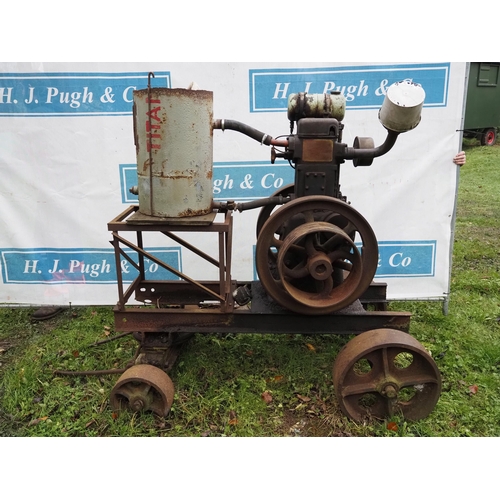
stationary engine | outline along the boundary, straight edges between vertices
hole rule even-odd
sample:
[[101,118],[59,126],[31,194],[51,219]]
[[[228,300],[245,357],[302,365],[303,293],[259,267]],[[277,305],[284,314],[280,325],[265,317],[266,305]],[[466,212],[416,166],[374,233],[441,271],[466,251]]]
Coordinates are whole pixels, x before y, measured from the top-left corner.
[[[378,116],[388,132],[385,142],[376,148],[371,137],[356,137],[352,148],[342,142],[343,120],[345,113],[345,99],[338,91],[327,94],[293,94],[289,96],[288,115],[290,122],[290,135],[285,139],[275,139],[241,123],[228,120],[216,120],[213,128],[236,130],[272,147],[270,161],[280,158],[288,160],[295,170],[294,184],[281,189],[272,197],[259,203],[263,204],[257,224],[256,266],[261,284],[277,303],[289,310],[304,314],[327,314],[342,309],[355,301],[366,291],[375,274],[378,261],[378,248],[375,236],[369,224],[363,216],[348,204],[340,189],[340,165],[352,159],[354,166],[369,166],[375,158],[385,154],[393,147],[399,134],[414,128],[418,125],[425,94],[421,86],[404,80],[390,87]],[[255,203],[238,205],[239,210],[256,207]],[[278,205],[284,206],[273,212]]]
[[[418,126],[425,94],[421,86],[405,80],[389,87],[378,117],[388,133],[384,143],[376,148],[370,137],[356,137],[352,148],[342,142],[345,99],[341,94],[291,94],[288,103],[289,134],[277,139],[243,123],[227,119],[213,119],[212,92],[189,89],[148,88],[134,91],[134,131],[137,154],[138,185],[131,190],[139,196],[139,206],[129,207],[107,225],[113,233],[119,300],[114,310],[116,330],[134,331],[140,346],[130,368],[120,377],[109,396],[115,411],[127,407],[134,411],[149,410],[166,417],[173,402],[174,386],[167,372],[172,368],[182,345],[195,334],[228,333],[357,334],[338,354],[333,369],[333,385],[342,412],[358,421],[369,415],[379,419],[399,413],[411,421],[426,417],[439,399],[441,384],[439,369],[426,349],[408,334],[410,313],[378,309],[372,312],[360,304],[377,286],[372,283],[378,263],[377,240],[369,223],[348,201],[340,189],[340,165],[351,159],[355,167],[371,165],[373,159],[389,152],[400,134]],[[212,143],[215,130],[233,130],[271,147],[271,163],[278,158],[287,160],[295,171],[294,183],[284,187],[269,198],[240,203],[233,201],[215,202],[212,197]],[[233,211],[260,209],[256,227],[256,267],[259,279],[251,282],[236,281],[231,274]],[[199,281],[163,261],[146,247],[144,239],[149,232],[164,235],[218,270],[219,281]],[[218,245],[218,259],[178,236],[187,232],[216,234]],[[151,279],[145,271],[146,261],[173,273],[178,279]],[[126,288],[120,262],[124,258],[138,270],[138,277]],[[136,234],[133,242],[118,233]],[[126,304],[132,297],[144,306]],[[135,262],[124,248],[138,256]],[[215,220],[222,213],[224,221]]]

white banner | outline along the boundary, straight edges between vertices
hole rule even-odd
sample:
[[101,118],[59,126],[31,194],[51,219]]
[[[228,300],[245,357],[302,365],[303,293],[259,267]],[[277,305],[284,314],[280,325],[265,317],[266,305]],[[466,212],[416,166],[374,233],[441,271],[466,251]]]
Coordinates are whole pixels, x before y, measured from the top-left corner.
[[[186,88],[194,81],[201,89],[214,91],[214,118],[238,120],[275,137],[288,135],[290,128],[286,112],[288,94],[299,92],[321,93],[339,89],[346,97],[343,142],[352,147],[355,136],[372,137],[377,147],[383,143],[388,134],[377,118],[387,88],[394,82],[409,79],[422,85],[426,93],[421,122],[416,129],[400,135],[393,149],[367,167],[354,167],[350,160],[341,165],[341,193],[372,225],[379,243],[379,266],[375,279],[388,283],[388,299],[445,299],[449,291],[453,221],[458,174],[452,159],[459,149],[466,69],[466,63],[320,63],[0,63],[0,148],[2,220],[0,235],[0,303],[31,305],[111,305],[117,302],[116,271],[107,223],[138,200],[128,189],[137,183],[136,158],[133,134],[132,90],[146,87],[149,73],[154,72],[153,86]],[[237,132],[214,130],[213,196],[215,201],[246,201],[269,196],[294,179],[293,169],[282,159],[271,165],[269,148]],[[255,231],[258,209],[234,214],[233,280],[256,280],[254,261]],[[149,234],[145,246],[175,268],[198,280],[217,279],[217,270],[200,265],[199,259],[161,235]],[[218,247],[214,235],[196,235],[196,244],[217,258]],[[145,267],[150,279],[172,279],[151,262]],[[121,264],[126,280],[134,279],[134,268],[125,259]]]

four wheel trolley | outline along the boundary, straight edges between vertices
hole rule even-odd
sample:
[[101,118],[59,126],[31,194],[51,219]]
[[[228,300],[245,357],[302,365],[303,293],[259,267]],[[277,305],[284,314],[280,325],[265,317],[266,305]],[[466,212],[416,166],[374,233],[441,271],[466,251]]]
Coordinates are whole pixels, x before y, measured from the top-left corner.
[[[174,386],[168,375],[184,342],[196,333],[254,333],[357,334],[337,355],[333,370],[333,384],[342,412],[356,421],[370,415],[380,419],[400,412],[409,421],[424,418],[432,411],[440,396],[441,382],[438,367],[422,345],[409,335],[410,313],[386,311],[386,284],[373,282],[378,260],[378,247],[374,232],[364,217],[350,205],[340,191],[340,165],[349,159],[356,165],[370,165],[374,158],[389,152],[400,134],[418,126],[425,93],[419,85],[404,80],[390,86],[378,117],[387,130],[387,140],[377,148],[370,137],[357,137],[352,148],[341,142],[346,99],[340,94],[290,94],[288,109],[291,132],[285,139],[276,139],[238,121],[212,119],[212,92],[198,90],[153,88],[134,91],[134,129],[137,154],[138,185],[131,190],[139,195],[139,205],[129,207],[108,224],[115,252],[119,298],[114,310],[116,332],[134,332],[140,348],[134,365],[125,371],[112,389],[110,398],[113,409],[148,410],[165,417],[174,401]],[[211,193],[212,141],[214,130],[235,130],[271,147],[271,162],[279,157],[288,160],[295,171],[294,184],[282,188],[271,197],[244,203],[212,201]],[[241,282],[232,277],[233,217],[236,211],[260,209],[256,230],[255,264],[258,280]],[[174,242],[215,268],[219,279],[203,281],[182,272],[148,250],[148,238],[153,234]],[[200,233],[213,234],[217,259],[193,242]],[[151,280],[147,277],[146,261],[172,273],[177,279]],[[120,265],[124,258],[139,272],[136,280],[126,283]]]

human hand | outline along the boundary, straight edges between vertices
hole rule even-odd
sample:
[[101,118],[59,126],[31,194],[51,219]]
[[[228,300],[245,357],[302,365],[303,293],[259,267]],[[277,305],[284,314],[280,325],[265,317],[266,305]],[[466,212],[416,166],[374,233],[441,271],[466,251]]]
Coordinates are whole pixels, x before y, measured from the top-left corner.
[[455,164],[459,166],[463,166],[466,162],[466,155],[464,151],[462,151],[456,155],[453,159],[453,161]]

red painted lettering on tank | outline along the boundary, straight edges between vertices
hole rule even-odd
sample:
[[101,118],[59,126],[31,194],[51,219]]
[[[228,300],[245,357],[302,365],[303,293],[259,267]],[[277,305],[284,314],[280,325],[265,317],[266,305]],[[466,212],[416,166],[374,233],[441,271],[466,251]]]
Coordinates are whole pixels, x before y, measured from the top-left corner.
[[161,107],[160,106],[156,107],[145,113],[151,119],[153,119],[159,122],[160,122],[160,118],[157,115],[157,114],[161,109]]
[[151,123],[152,122],[147,121],[146,124],[146,132],[149,133],[153,130],[158,130],[162,127],[160,125],[156,125]]
[[[152,120],[159,122],[161,121],[158,114],[162,107],[158,106],[146,112],[146,124],[145,122],[146,127],[147,149],[148,154],[152,149],[161,149],[161,143],[155,143],[155,139],[161,139],[161,134],[155,133],[154,134],[154,130],[160,130],[160,125],[152,123]],[[160,100],[147,100],[148,103],[160,103]]]

